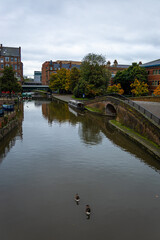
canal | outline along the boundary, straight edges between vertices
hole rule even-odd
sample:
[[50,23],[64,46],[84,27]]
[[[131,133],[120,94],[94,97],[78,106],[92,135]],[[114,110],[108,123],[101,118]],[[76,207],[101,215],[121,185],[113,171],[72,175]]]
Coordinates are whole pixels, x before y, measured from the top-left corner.
[[[160,163],[157,162],[141,148],[111,128],[106,120],[93,115],[78,113],[69,109],[67,105],[57,101],[49,102],[32,101],[24,102],[22,122],[18,129],[14,129],[0,144],[0,240],[73,240],[106,240],[159,240],[160,232]],[[91,216],[88,220],[85,215],[85,207],[88,203],[91,208]],[[80,204],[76,205],[73,197],[77,192],[80,197]]]

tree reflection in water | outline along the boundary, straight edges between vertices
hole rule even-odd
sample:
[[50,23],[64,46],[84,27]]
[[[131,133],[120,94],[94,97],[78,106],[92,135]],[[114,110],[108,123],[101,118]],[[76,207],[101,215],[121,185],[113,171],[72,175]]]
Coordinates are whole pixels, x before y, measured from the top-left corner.
[[85,144],[90,144],[94,145],[103,143],[102,142],[104,134],[111,141],[118,146],[124,150],[129,152],[142,160],[146,164],[150,166],[159,172],[160,170],[160,166],[159,162],[155,161],[154,157],[153,157],[139,146],[139,145],[133,142],[127,137],[117,131],[117,130],[113,129],[109,123],[109,118],[104,117],[95,115],[87,112],[84,113],[75,111],[76,112],[74,115],[74,110],[69,111],[68,104],[65,104],[60,101],[54,101],[48,104],[46,103],[42,104],[42,112],[43,116],[47,119],[50,124],[56,122],[60,124],[64,122],[68,122],[73,125],[79,124],[78,134]]

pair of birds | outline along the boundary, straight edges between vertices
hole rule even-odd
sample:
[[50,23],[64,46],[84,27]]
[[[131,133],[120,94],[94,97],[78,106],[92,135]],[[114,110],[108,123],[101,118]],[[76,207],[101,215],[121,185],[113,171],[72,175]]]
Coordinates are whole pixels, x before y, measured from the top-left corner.
[[[87,203],[86,207],[85,212],[88,219],[90,218],[91,210],[89,205]],[[77,205],[79,205],[80,198],[78,194],[79,193],[76,194],[74,199],[75,199]]]

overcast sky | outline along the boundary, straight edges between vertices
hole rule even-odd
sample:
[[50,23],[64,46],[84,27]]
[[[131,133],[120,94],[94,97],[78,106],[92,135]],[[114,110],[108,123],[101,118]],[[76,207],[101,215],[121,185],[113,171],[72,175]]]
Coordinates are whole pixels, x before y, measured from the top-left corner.
[[110,60],[112,64],[116,58],[119,64],[129,64],[141,61],[143,63],[160,58],[160,0],[154,0],[151,1],[147,0],[82,0],[46,0],[28,0],[24,1],[20,0],[1,0],[0,5],[0,43],[8,47],[17,47],[21,46],[22,50],[22,61],[24,65],[24,75],[33,75],[35,70],[40,71],[43,62],[51,60],[82,60],[84,56],[90,53],[102,54],[106,57],[106,61]]

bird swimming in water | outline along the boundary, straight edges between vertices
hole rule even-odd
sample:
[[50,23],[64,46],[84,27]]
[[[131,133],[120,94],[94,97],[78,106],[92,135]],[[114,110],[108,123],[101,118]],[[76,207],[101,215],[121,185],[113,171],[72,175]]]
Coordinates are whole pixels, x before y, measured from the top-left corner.
[[87,203],[85,211],[87,218],[88,220],[90,218],[91,210],[89,205]]
[[80,198],[78,194],[79,193],[76,194],[74,199],[75,199],[77,205],[79,205]]

